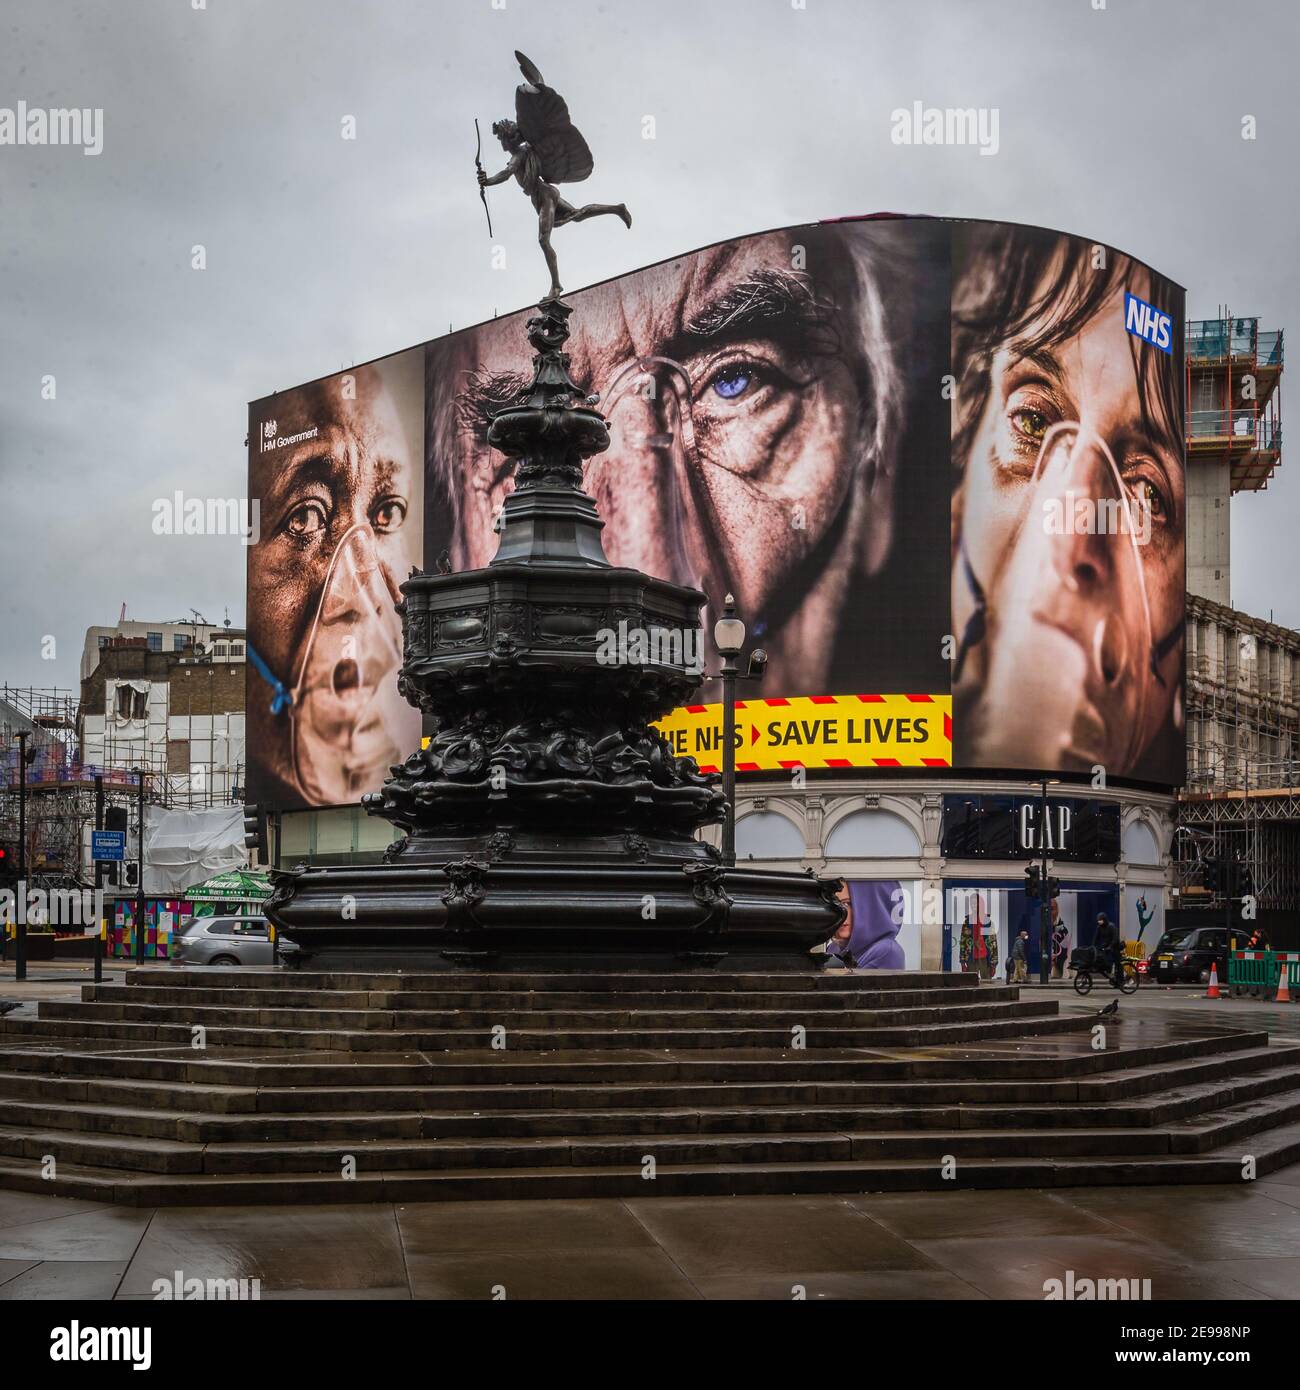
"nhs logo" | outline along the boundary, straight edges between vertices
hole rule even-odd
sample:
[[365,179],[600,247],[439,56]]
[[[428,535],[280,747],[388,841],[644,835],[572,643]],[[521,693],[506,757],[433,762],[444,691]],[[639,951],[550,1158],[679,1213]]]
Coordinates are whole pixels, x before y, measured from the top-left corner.
[[1143,339],[1168,354],[1172,354],[1172,318],[1130,293],[1125,292],[1125,325],[1128,332]]

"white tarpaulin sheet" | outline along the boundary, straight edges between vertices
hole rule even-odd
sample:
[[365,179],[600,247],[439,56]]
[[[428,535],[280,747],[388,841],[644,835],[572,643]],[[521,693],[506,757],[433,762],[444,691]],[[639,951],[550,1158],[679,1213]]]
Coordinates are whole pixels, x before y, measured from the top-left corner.
[[186,888],[200,883],[223,871],[246,866],[249,858],[244,843],[243,806],[187,810],[146,807],[144,890],[149,897],[180,897]]

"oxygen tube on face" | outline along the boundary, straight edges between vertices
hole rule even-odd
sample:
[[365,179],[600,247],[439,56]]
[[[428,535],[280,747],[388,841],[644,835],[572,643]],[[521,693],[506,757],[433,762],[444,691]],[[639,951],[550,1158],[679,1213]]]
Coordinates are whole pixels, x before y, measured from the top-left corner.
[[[959,551],[960,573],[976,607],[961,638],[955,666],[954,683],[972,650],[994,632],[981,699],[994,705],[1028,698],[1037,712],[1040,747],[1018,750],[1045,762],[1064,756],[1087,764],[1114,760],[1111,740],[1120,734],[1127,742],[1117,755],[1126,767],[1140,755],[1156,690],[1166,685],[1158,667],[1182,639],[1182,621],[1156,639],[1140,543],[1150,543],[1151,516],[1124,481],[1107,441],[1076,422],[1058,422],[1044,434],[1027,490],[1027,500],[1001,566],[984,585],[974,571],[964,537]],[[1036,630],[1045,627],[1073,637],[1078,646],[1056,650],[1048,663],[1037,645]],[[1042,524],[1027,527],[1031,515]]]
[[247,650],[254,667],[273,692],[269,711],[276,716],[287,713],[290,723],[290,751],[293,780],[306,801],[317,806],[353,803],[361,792],[378,784],[389,765],[405,757],[401,734],[412,713],[398,691],[396,677],[402,661],[401,626],[369,526],[357,524],[343,536],[330,561],[292,690],[288,689],[250,645]]
[[256,652],[251,643],[246,642],[245,646],[247,657],[251,661],[260,677],[272,688],[272,698],[269,709],[272,715],[279,715],[292,704],[292,694],[274,674],[261,656]]
[[385,769],[404,755],[399,734],[411,711],[398,692],[396,677],[402,661],[401,627],[369,526],[357,524],[343,536],[331,560],[300,665],[289,712],[293,726],[292,753],[294,777],[306,797],[315,804],[342,804],[355,800],[361,791],[381,780]]

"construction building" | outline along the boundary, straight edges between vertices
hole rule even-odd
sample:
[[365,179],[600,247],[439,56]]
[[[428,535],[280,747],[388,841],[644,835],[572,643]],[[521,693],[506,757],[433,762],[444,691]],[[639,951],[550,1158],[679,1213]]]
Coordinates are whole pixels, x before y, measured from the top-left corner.
[[[139,771],[144,772],[145,801],[153,807],[193,809],[237,805],[243,796],[245,635],[241,629],[198,622],[134,623],[88,629],[83,653],[81,690],[0,686],[0,843],[19,848],[19,799],[23,796],[27,879],[34,887],[90,886],[94,880],[89,837],[96,824],[127,831],[127,865],[115,879],[120,888],[130,885],[138,848]],[[24,794],[19,773],[20,733],[26,735],[27,761]]]
[[86,631],[78,678],[84,682],[94,672],[103,650],[113,643],[129,638],[140,638],[151,652],[183,653],[190,646],[199,654],[210,652],[216,657],[220,648],[226,648],[220,654],[223,659],[229,658],[233,647],[235,659],[242,659],[244,641],[242,632],[231,632],[229,623],[209,623],[195,610],[191,618],[160,622],[153,622],[127,619],[123,605],[122,617],[115,626],[92,626]]
[[227,626],[214,629],[205,642],[181,641],[182,632],[170,648],[157,641],[166,625],[158,623],[156,632],[102,634],[93,628],[86,638],[89,652],[93,633],[96,662],[82,681],[77,738],[83,763],[101,768],[145,768],[163,805],[190,808],[236,804],[242,799],[244,752],[245,633]]
[[[0,686],[0,840],[18,856],[20,843],[20,823],[25,826],[25,856],[19,855],[29,885],[48,888],[89,886],[93,877],[90,866],[90,833],[96,823],[96,774],[102,775],[103,815],[127,830],[137,798],[136,781],[127,771],[83,767],[79,759],[76,737],[78,700],[74,692],[62,689]],[[19,769],[20,734],[26,734],[25,790]]]
[[1300,946],[1300,633],[1239,611],[1231,606],[1230,508],[1234,497],[1263,491],[1281,460],[1280,382],[1283,365],[1283,333],[1259,330],[1258,320],[1224,313],[1220,318],[1187,323],[1187,409],[1188,585],[1186,713],[1188,780],[1179,797],[1172,892],[1175,907],[1227,917],[1231,901],[1250,895],[1257,920],[1267,927],[1275,945]]

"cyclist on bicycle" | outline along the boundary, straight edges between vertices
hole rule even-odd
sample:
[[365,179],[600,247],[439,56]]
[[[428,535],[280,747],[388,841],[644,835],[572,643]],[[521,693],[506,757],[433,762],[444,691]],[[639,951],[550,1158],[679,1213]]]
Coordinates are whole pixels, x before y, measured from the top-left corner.
[[1094,948],[1097,965],[1105,967],[1113,985],[1118,988],[1120,984],[1120,944],[1118,932],[1104,912],[1098,914]]

